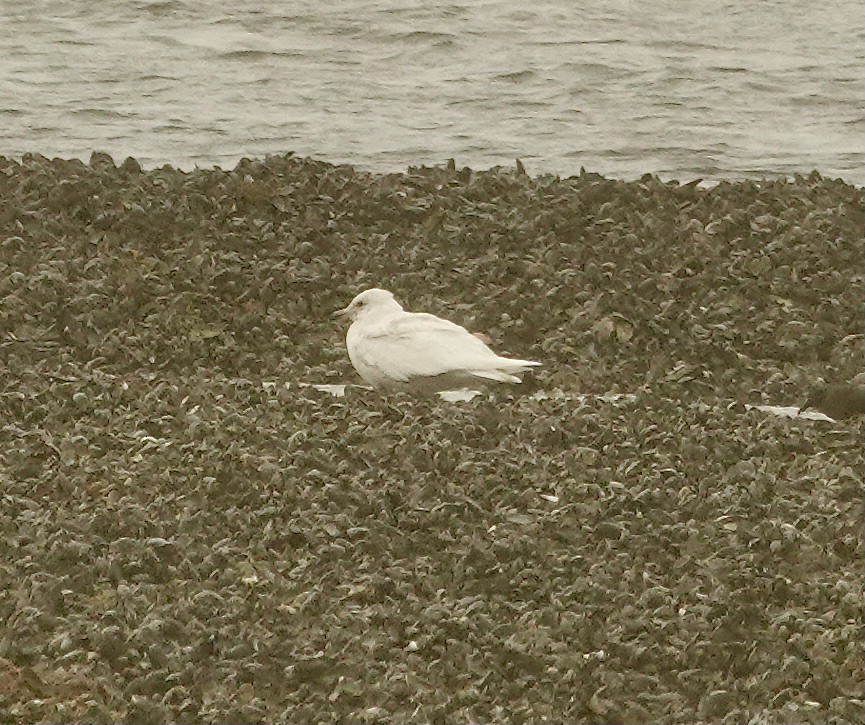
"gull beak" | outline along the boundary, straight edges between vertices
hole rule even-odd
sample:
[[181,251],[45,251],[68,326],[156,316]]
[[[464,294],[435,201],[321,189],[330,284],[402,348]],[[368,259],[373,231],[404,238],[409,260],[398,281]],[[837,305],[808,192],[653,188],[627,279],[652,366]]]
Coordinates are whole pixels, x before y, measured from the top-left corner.
[[349,309],[347,306],[346,308],[339,309],[333,312],[331,315],[332,318],[340,320],[344,320],[348,317]]

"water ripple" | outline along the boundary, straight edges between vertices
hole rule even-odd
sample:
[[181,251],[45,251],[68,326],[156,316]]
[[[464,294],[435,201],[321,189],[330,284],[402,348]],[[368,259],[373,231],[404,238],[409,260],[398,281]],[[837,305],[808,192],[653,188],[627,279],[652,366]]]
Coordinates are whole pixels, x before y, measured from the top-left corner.
[[229,11],[217,0],[93,0],[76,3],[46,0],[35,14],[24,4],[4,3],[0,9],[0,50],[5,72],[0,75],[1,154],[15,156],[28,152],[87,157],[95,147],[121,157],[132,153],[147,165],[232,165],[241,157],[293,151],[383,171],[451,158],[480,168],[524,158],[531,173],[573,174],[580,167],[632,179],[648,172],[681,179],[820,172],[865,184],[863,161],[865,53],[858,0],[812,3],[805,0],[723,1],[710,6],[665,0],[572,3],[554,0],[530,6],[511,0],[434,4],[412,0],[356,4],[251,0]]

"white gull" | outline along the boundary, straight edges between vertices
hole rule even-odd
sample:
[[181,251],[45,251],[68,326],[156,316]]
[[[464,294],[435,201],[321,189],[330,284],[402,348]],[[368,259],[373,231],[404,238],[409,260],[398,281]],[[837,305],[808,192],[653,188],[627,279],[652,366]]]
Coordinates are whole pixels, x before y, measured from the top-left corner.
[[354,367],[363,380],[377,389],[428,392],[448,391],[473,386],[490,381],[516,383],[522,382],[518,374],[542,363],[532,361],[506,358],[495,354],[485,343],[462,327],[431,314],[406,312],[387,290],[373,288],[358,294],[346,308],[333,314],[353,321],[345,337],[349,356]]

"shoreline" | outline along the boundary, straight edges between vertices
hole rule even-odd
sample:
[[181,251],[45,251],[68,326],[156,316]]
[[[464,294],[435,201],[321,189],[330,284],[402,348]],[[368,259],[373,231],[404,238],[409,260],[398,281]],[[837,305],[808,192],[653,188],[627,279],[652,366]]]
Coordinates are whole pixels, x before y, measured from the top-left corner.
[[[48,155],[33,151],[20,154],[0,154],[0,159],[21,163],[23,158],[34,157],[60,162],[81,162],[88,166],[93,156],[110,158],[114,166],[120,166],[125,162],[135,163],[145,172],[167,169],[187,174],[203,171],[231,172],[241,164],[273,158],[295,157],[328,164],[337,167],[348,167],[358,172],[381,176],[390,174],[409,173],[412,168],[443,168],[449,163],[450,159],[442,159],[436,162],[415,164],[409,163],[402,167],[387,168],[302,154],[294,151],[261,155],[240,155],[232,162],[227,161],[223,164],[208,164],[200,165],[196,162],[189,164],[172,161],[145,163],[135,156],[95,150],[88,154],[57,156]],[[595,171],[609,180],[632,183],[647,175],[655,177],[665,183],[689,184],[701,180],[701,188],[712,188],[721,183],[739,183],[747,181],[793,181],[797,178],[818,174],[823,178],[835,181],[840,181],[856,188],[865,188],[865,184],[839,176],[829,175],[817,168],[803,169],[791,172],[764,170],[741,170],[722,175],[715,171],[700,173],[691,171],[680,178],[671,172],[657,171],[647,171],[628,179]],[[525,157],[521,159],[531,177],[572,178],[579,175],[579,170],[584,164],[575,163],[575,171],[570,174],[559,174],[533,169],[532,157]],[[461,164],[461,168],[471,168],[475,172],[489,171],[513,168],[515,158],[485,167],[467,167]]]

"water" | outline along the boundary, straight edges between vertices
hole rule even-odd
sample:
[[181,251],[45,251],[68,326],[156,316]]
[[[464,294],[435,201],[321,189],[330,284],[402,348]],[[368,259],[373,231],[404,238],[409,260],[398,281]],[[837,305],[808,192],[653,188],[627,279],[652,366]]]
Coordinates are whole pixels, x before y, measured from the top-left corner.
[[459,2],[381,0],[377,2],[249,0],[232,9],[222,0],[46,0],[40,3],[7,1],[0,3],[0,154],[14,157],[30,151],[86,159],[94,149],[137,158],[145,165],[233,166],[239,158],[291,151],[383,172],[455,158],[458,164],[485,168],[521,157],[530,173],[575,174],[581,166],[615,177],[634,178],[649,171],[665,178],[737,178],[811,171],[865,184],[863,84],[865,80],[865,27],[860,0],[720,0],[713,2],[594,0],[463,0]]

